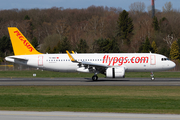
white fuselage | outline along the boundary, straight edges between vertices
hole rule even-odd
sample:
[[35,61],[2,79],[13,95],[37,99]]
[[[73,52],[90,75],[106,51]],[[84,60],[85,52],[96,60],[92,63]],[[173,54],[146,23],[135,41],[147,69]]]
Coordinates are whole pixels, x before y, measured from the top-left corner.
[[[105,65],[109,67],[124,67],[126,72],[137,71],[160,71],[167,70],[171,69],[175,67],[175,63],[169,60],[164,56],[159,54],[147,53],[104,53],[100,54],[98,53],[90,54],[92,53],[85,54],[81,54],[77,53],[79,54],[72,54],[72,55],[76,60],[80,62],[84,61],[95,64],[101,65]],[[78,63],[75,63],[70,60],[67,54],[41,54],[37,55],[28,55],[12,56],[6,57],[7,61],[16,63],[26,65],[43,69],[55,71],[70,72],[77,72],[79,68]],[[82,72],[88,72],[85,70],[83,71],[79,71]]]

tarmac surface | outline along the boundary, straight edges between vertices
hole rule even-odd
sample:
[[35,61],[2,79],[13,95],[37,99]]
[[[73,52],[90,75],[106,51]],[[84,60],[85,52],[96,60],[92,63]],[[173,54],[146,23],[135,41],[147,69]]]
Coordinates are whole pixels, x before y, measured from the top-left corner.
[[[100,77],[98,81],[92,81],[91,78],[37,78],[33,77],[35,78],[0,78],[0,86],[53,86],[60,85],[64,86],[68,85],[77,86],[180,86],[180,78],[156,78],[156,80],[152,81],[148,78],[125,78],[117,79],[101,78]],[[139,114],[119,113],[97,113],[89,112],[91,113],[85,112],[37,112],[17,111],[0,111],[0,120],[66,120],[93,120],[120,120],[118,119],[125,120],[180,120],[180,115],[162,114]]]
[[178,120],[180,119],[180,115],[162,114],[138,114],[120,113],[100,113],[76,112],[34,112],[16,111],[0,111],[0,119],[3,120],[93,120],[91,119],[96,120]]
[[35,78],[0,78],[0,86],[38,86],[64,86],[68,85],[73,86],[180,86],[180,78],[157,78],[153,81],[152,82],[150,78],[122,78],[118,79],[108,78],[99,78],[98,81],[92,81],[91,78],[37,78],[33,77]]

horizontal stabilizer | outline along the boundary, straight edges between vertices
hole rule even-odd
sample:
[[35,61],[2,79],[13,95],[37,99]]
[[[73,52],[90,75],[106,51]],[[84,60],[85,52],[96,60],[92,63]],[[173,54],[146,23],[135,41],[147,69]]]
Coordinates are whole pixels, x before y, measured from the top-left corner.
[[27,60],[30,60],[26,58],[21,56],[9,56],[4,59],[10,59],[8,58],[12,59],[16,59],[29,61]]

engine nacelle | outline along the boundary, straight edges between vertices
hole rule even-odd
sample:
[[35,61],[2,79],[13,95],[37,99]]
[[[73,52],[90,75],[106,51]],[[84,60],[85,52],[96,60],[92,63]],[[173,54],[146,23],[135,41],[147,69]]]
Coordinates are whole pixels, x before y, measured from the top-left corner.
[[114,68],[108,68],[106,71],[106,77],[116,78],[120,78],[125,77],[125,68],[123,67],[116,67]]

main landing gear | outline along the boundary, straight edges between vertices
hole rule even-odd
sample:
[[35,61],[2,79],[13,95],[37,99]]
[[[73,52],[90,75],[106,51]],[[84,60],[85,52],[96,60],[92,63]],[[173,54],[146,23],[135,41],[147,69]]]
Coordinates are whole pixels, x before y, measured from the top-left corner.
[[[96,74],[92,76],[92,80],[95,81],[99,80],[98,79],[98,78],[97,74]],[[151,72],[151,76],[150,74],[151,78],[151,80],[154,81],[155,79],[153,72]]]
[[98,76],[97,75],[93,75],[92,78],[93,81],[97,81],[98,80]]
[[150,74],[151,78],[151,80],[154,81],[155,79],[153,72],[151,72],[151,76]]

